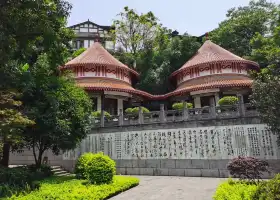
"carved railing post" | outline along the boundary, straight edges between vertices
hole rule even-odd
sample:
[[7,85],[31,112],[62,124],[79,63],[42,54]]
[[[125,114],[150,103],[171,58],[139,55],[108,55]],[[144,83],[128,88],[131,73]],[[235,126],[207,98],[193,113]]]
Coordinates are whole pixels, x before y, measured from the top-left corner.
[[182,112],[183,121],[187,121],[189,116],[189,112],[187,106],[187,102],[184,101],[183,104],[183,114]]
[[123,109],[119,109],[119,111],[118,122],[119,126],[123,126],[123,122],[124,124],[123,120],[124,118],[123,113]]
[[245,117],[245,107],[244,102],[243,95],[239,94],[237,94],[238,99],[239,99],[238,103],[239,115],[243,117],[244,115]]
[[101,111],[101,117],[100,115],[101,120],[100,118],[101,125],[100,123],[101,127],[104,127],[105,122],[104,124],[105,120],[105,113],[103,109]]
[[166,122],[165,112],[164,108],[164,104],[160,104],[160,122],[162,123]]
[[210,114],[211,118],[216,118],[216,111],[215,98],[213,97],[211,98],[210,99]]
[[143,115],[142,108],[143,107],[139,106],[138,119],[138,124],[143,124]]

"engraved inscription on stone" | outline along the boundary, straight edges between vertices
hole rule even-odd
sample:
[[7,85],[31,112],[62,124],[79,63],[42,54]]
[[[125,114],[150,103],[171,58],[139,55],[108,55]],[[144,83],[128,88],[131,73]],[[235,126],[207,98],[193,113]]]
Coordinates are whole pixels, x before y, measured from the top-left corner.
[[122,132],[102,134],[91,134],[84,140],[78,148],[73,151],[64,152],[63,160],[70,160],[76,158],[84,152],[103,152],[114,159],[230,159],[239,156],[252,156],[267,159],[276,159],[279,149],[276,143],[276,136],[272,134],[264,124],[257,124],[253,125],[220,126],[214,127],[186,128],[174,129],[152,130],[148,130],[128,132]]

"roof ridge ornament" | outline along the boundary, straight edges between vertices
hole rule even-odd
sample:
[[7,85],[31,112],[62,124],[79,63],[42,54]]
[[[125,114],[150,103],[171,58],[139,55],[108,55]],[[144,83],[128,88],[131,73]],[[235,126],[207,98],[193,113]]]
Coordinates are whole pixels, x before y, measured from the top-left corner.
[[97,33],[94,39],[94,42],[96,42],[100,43],[101,40],[100,35],[101,34]]
[[209,33],[207,31],[205,34],[206,41],[209,40]]

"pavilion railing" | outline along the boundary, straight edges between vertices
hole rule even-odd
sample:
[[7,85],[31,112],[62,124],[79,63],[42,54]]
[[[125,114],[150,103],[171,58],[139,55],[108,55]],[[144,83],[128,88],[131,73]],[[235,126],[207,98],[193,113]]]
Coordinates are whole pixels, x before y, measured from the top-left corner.
[[[164,110],[164,107],[162,105],[160,111],[154,111],[147,113],[143,113],[141,107],[139,107],[139,112],[136,114],[127,114],[120,110],[119,115],[114,115],[110,117],[105,117],[103,112],[101,112],[101,117],[97,118],[93,118],[94,127],[109,127],[124,126],[144,124],[163,123],[170,122],[191,121],[198,120],[217,119],[221,119],[245,117],[258,117],[258,113],[254,107],[249,104],[245,104],[240,103],[228,106],[214,106],[210,107],[196,108],[188,109],[186,108],[182,110]],[[102,113],[103,115],[104,120],[102,120]]]

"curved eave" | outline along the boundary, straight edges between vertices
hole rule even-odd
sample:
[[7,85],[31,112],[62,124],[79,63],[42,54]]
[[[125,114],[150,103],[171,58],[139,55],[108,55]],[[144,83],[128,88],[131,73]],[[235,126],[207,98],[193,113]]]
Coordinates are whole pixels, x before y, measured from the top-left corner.
[[114,88],[100,87],[88,86],[83,88],[88,91],[110,91],[123,92],[131,94],[137,95],[151,99],[153,98],[153,95],[150,94],[143,91],[130,89]]
[[132,74],[138,79],[139,79],[139,73],[134,70],[129,68],[129,67],[110,64],[100,63],[80,63],[78,64],[70,64],[62,66],[59,67],[60,70],[71,69],[75,67],[81,67],[81,66],[85,67],[100,66],[117,67],[121,68],[128,71]]
[[184,67],[184,66],[178,70],[172,73],[169,78],[170,79],[174,78],[176,75],[180,73],[185,71],[186,70],[190,69],[203,65],[212,64],[221,63],[225,63],[232,62],[237,63],[250,65],[250,68],[253,69],[259,70],[260,68],[258,63],[252,61],[246,60],[218,60],[216,61],[211,61],[207,62],[199,63],[195,65]]
[[107,85],[101,86],[97,86],[93,84],[77,84],[81,87],[88,91],[110,91],[123,92],[131,94],[138,95],[151,100],[164,100],[171,97],[175,96],[179,96],[188,93],[195,91],[210,89],[217,88],[239,87],[246,88],[251,88],[252,86],[252,80],[225,80],[221,81],[217,81],[203,84],[195,85],[183,88],[178,90],[178,89],[172,92],[162,95],[153,95],[143,91],[134,89],[135,88],[129,87],[124,88],[118,87],[114,87],[111,85],[105,86]]
[[180,89],[167,94],[168,97],[179,95],[181,95],[185,93],[201,90],[211,89],[215,88],[219,88],[238,87],[246,87],[251,88],[253,80],[224,80],[222,81],[216,81],[208,83],[196,85],[191,86]]

